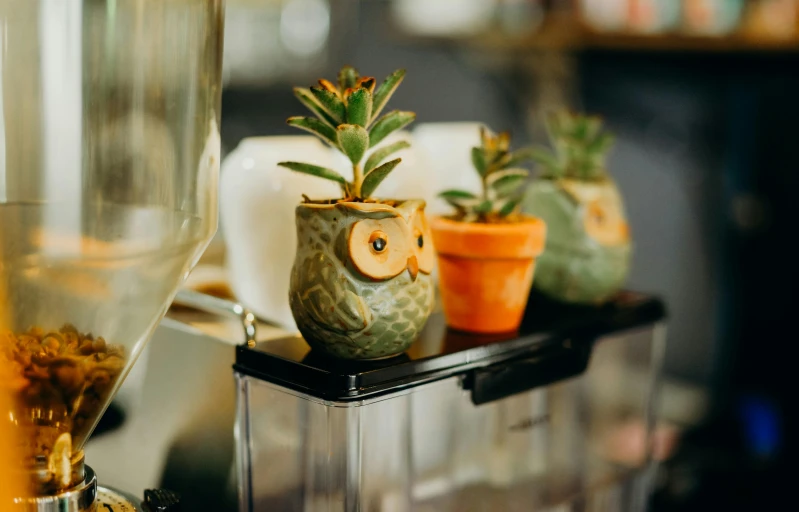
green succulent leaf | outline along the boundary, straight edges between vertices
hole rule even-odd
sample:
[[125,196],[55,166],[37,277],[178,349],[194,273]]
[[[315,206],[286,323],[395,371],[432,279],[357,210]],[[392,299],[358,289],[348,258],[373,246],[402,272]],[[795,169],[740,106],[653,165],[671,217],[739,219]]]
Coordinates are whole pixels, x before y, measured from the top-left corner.
[[298,172],[315,176],[336,182],[346,186],[347,183],[344,177],[335,171],[331,169],[306,163],[286,161],[278,163],[278,165],[292,170]]
[[522,199],[519,198],[507,201],[499,210],[498,213],[501,217],[505,217],[511,214],[519,205]]
[[336,134],[336,130],[331,127],[319,119],[307,117],[292,117],[287,120],[287,124],[304,130],[312,133],[316,135],[326,142],[338,148],[338,138]]
[[534,148],[522,148],[507,154],[507,158],[503,162],[502,168],[511,168],[528,161],[534,161]]
[[484,200],[474,207],[473,211],[478,214],[483,215],[490,213],[494,208],[493,202],[489,200]]
[[374,94],[372,110],[373,114],[373,118],[376,118],[381,112],[404,78],[406,73],[405,69],[398,69],[386,78],[376,90]]
[[489,175],[507,167],[507,160],[509,153],[495,150],[487,150],[485,153],[485,157],[488,163],[488,166],[485,172],[485,175]]
[[445,200],[462,200],[477,199],[476,195],[470,192],[456,189],[452,189],[441,192],[437,196]]
[[574,126],[573,137],[578,140],[585,140],[588,138],[589,130],[589,123],[587,118],[583,117],[579,117],[574,120]]
[[557,156],[545,148],[536,147],[530,149],[530,155],[532,160],[542,166],[546,176],[553,177],[559,177],[564,175],[565,171]]
[[342,91],[354,87],[360,78],[358,73],[354,67],[350,66],[344,66],[340,71],[338,75],[338,81],[339,87]]
[[598,117],[585,117],[586,127],[586,137],[588,140],[592,140],[596,138],[599,134],[602,126],[602,120]]
[[566,112],[555,112],[547,116],[546,129],[549,137],[553,145],[557,148],[562,148],[568,145],[566,141],[573,129],[573,124],[570,115]]
[[503,198],[511,195],[517,192],[524,183],[529,175],[529,170],[518,169],[507,169],[499,171],[489,175],[486,179],[486,186],[492,190],[498,198]]
[[486,150],[480,147],[473,147],[471,151],[471,158],[473,165],[480,175],[480,176],[484,176],[490,164]]
[[615,137],[609,133],[605,133],[595,137],[592,143],[587,147],[587,151],[591,154],[603,156],[611,149],[615,142]]
[[348,103],[346,108],[347,122],[350,124],[358,125],[364,128],[368,126],[371,117],[372,105],[372,95],[368,89],[364,88],[357,88],[348,96]]
[[461,205],[458,201],[452,200],[447,199],[446,202],[460,213],[464,213],[468,210],[466,206]]
[[369,134],[370,147],[374,147],[382,141],[387,136],[391,133],[404,127],[411,123],[415,119],[416,114],[412,112],[394,110],[381,117],[370,129]]
[[397,158],[381,165],[370,171],[364,178],[361,188],[361,197],[369,197],[380,184],[397,165],[401,162],[401,158]]
[[472,211],[476,206],[480,204],[482,200],[470,192],[461,190],[447,190],[440,193],[438,196],[446,201],[450,205],[463,215],[465,215]]
[[398,151],[409,148],[410,144],[406,141],[399,141],[383,148],[377,149],[370,155],[365,164],[364,168],[368,172],[375,168],[385,159],[392,154]]
[[338,145],[341,149],[355,166],[360,162],[369,146],[369,136],[365,129],[361,126],[350,124],[342,124],[336,129]]
[[294,93],[295,97],[321,120],[327,124],[332,128],[335,128],[338,124],[334,118],[319,104],[310,90],[306,88],[294,87]]
[[337,124],[341,124],[345,121],[346,113],[346,108],[342,100],[336,93],[332,92],[326,88],[320,87],[311,87],[310,90],[317,100],[327,113],[333,117]]

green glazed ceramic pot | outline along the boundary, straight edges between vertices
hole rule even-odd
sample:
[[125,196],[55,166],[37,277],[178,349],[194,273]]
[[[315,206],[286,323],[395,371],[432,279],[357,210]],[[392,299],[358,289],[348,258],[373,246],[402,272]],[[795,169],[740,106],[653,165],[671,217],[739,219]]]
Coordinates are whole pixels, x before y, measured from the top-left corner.
[[533,182],[526,191],[522,207],[524,212],[541,218],[546,222],[548,231],[546,249],[538,259],[534,287],[550,298],[563,302],[579,304],[599,304],[610,298],[624,285],[629,271],[631,248],[630,236],[622,199],[614,182],[609,179],[594,181],[581,181],[569,179],[541,179]]
[[348,359],[378,359],[402,353],[413,343],[433,309],[434,289],[430,274],[434,263],[434,255],[428,226],[424,214],[425,201],[410,200],[405,202],[365,203],[345,202],[334,204],[303,203],[296,208],[296,217],[298,245],[290,282],[290,306],[299,330],[312,348],[336,357]]

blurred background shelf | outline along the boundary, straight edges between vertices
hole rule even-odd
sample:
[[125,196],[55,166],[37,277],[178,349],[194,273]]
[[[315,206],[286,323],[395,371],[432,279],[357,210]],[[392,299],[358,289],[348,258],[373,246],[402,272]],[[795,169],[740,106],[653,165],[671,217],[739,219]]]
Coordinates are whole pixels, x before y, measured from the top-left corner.
[[478,38],[469,40],[465,43],[474,48],[507,51],[551,50],[560,51],[615,50],[646,52],[687,52],[728,53],[799,52],[799,38],[783,39],[758,39],[737,35],[720,37],[704,36],[672,35],[615,34],[601,33],[578,27],[571,29],[558,28],[529,37],[515,40],[488,35]]
[[573,14],[548,15],[539,28],[527,35],[517,36],[505,34],[499,26],[477,34],[462,36],[413,36],[402,33],[395,34],[398,39],[408,44],[457,46],[474,50],[508,52],[549,51],[564,51],[575,52],[593,50],[652,52],[742,53],[792,53],[799,52],[799,34],[782,37],[750,34],[739,32],[723,35],[699,35],[675,33],[659,33],[651,34],[628,31],[599,31],[580,21]]

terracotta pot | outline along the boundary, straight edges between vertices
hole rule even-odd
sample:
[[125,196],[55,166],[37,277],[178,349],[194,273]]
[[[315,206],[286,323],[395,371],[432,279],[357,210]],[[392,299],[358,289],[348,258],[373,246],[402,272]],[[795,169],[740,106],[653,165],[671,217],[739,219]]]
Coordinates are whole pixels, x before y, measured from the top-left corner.
[[532,283],[536,258],[543,252],[547,228],[542,220],[527,216],[523,222],[508,224],[484,224],[459,222],[440,217],[435,217],[430,220],[435,249],[438,254],[441,299],[448,325],[455,329],[473,332],[492,333],[518,330],[524,312]]
[[297,242],[296,258],[291,275],[289,301],[292,313],[300,331],[312,348],[336,357],[348,359],[374,359],[392,356],[404,352],[416,339],[433,308],[434,290],[430,273],[435,262],[428,227],[424,214],[425,201],[409,199],[394,206],[378,203],[301,204],[296,208]]

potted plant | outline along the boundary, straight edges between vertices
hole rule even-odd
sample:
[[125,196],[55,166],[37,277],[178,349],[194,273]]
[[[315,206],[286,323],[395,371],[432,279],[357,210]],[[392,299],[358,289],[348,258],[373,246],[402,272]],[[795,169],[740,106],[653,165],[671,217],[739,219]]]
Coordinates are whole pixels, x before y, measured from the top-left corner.
[[628,273],[631,247],[629,230],[621,196],[615,183],[608,174],[606,168],[607,155],[614,142],[614,136],[602,130],[602,121],[598,118],[558,111],[547,118],[547,128],[554,150],[535,149],[533,156],[542,169],[540,177],[527,187],[522,210],[545,220],[548,227],[547,250],[538,261],[538,271],[535,287],[547,296],[560,301],[579,304],[596,304],[604,302],[617,292],[625,282]]
[[479,195],[460,190],[446,190],[439,195],[456,209],[454,215],[431,218],[431,227],[438,260],[441,299],[448,325],[454,329],[484,333],[499,333],[518,329],[525,309],[532,282],[536,259],[544,249],[546,230],[544,222],[537,218],[518,212],[521,196],[529,171],[518,166],[532,157],[528,148],[510,152],[509,147],[510,139],[507,133],[495,134],[483,126],[480,131],[482,145],[471,149],[472,164],[480,177],[482,191]]
[[423,200],[376,199],[373,194],[385,177],[399,165],[401,158],[385,161],[395,152],[408,147],[406,140],[378,147],[387,135],[406,126],[416,118],[414,113],[395,110],[379,116],[406,74],[404,70],[394,71],[378,88],[373,77],[361,77],[354,68],[347,66],[340,71],[337,85],[323,79],[317,87],[295,89],[295,95],[316,117],[289,117],[288,124],[308,131],[346,155],[352,167],[351,180],[333,169],[300,162],[280,162],[281,166],[338,183],[342,192],[339,198],[312,199],[306,196],[296,209],[297,251],[290,281],[289,303],[298,328],[312,348],[336,357],[348,359],[377,359],[402,353],[410,346],[425,323],[433,307],[433,285],[431,275],[434,258]]

